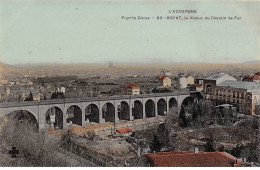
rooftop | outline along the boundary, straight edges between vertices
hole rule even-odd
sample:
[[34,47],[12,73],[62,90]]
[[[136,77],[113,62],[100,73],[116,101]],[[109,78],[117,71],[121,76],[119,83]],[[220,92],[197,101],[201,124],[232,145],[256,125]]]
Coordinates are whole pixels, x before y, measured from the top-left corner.
[[140,87],[135,84],[132,83],[128,84],[124,86],[127,90],[129,88],[136,89],[140,89],[138,88]]
[[210,76],[204,79],[211,80],[216,80],[224,76],[225,75],[227,75],[225,73],[221,72],[222,73],[218,73]]
[[258,84],[254,82],[238,81],[227,80],[225,81],[220,83],[218,86],[222,86],[227,87],[227,86],[235,88],[247,89],[248,90],[254,90],[259,89],[260,91],[260,84]]
[[199,88],[202,87],[202,84],[195,84],[195,87]]
[[127,133],[132,132],[132,130],[128,128],[123,128],[115,130],[120,133]]
[[186,152],[166,152],[164,153],[147,154],[143,156],[147,157],[151,165],[151,166],[156,167],[225,167],[242,166],[245,164],[233,156],[225,152],[200,152],[196,153]]
[[250,76],[248,75],[244,76],[244,80],[245,79],[258,80],[259,79],[259,75],[255,74],[254,76]]
[[159,79],[163,79],[165,76],[164,75],[160,75],[159,78]]

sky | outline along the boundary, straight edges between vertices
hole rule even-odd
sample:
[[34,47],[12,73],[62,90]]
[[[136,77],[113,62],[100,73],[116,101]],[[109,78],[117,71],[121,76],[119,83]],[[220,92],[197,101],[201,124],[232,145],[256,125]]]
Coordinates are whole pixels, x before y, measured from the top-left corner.
[[[158,1],[151,2],[143,1],[95,1],[28,1],[0,0],[0,61],[9,64],[44,63],[106,63],[110,61],[116,63],[153,63],[158,64],[162,63],[199,62],[224,63],[237,63],[254,60],[260,60],[260,19],[259,15],[260,7],[260,2],[194,2]],[[236,16],[243,17],[239,20],[157,20],[157,16],[188,16],[210,17],[214,16],[221,17]],[[183,10],[196,10],[197,14],[174,14],[167,12],[170,10]],[[122,19],[122,16],[128,17],[135,16],[140,16],[155,17],[154,19],[144,20],[128,20]]]

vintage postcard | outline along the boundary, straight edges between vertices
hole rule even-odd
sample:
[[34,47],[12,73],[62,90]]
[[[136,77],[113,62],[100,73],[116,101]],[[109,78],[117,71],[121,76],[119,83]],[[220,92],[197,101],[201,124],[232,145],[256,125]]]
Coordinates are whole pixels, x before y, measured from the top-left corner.
[[260,138],[259,132],[260,110],[260,1],[223,1],[133,0],[4,0],[0,0],[0,167],[256,167],[260,166]]

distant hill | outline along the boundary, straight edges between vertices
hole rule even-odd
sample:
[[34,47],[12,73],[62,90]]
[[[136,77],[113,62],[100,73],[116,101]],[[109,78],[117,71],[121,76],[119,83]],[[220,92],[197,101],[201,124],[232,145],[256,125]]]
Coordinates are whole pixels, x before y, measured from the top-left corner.
[[260,60],[253,60],[251,61],[247,61],[240,64],[256,64],[260,63]]
[[0,63],[0,74],[10,72],[15,70],[16,69],[8,65],[1,62]]

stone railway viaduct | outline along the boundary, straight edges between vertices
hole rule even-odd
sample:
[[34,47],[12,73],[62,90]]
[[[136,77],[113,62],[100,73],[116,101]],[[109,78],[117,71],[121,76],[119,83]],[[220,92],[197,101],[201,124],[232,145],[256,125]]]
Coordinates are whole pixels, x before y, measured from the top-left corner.
[[10,115],[12,113],[20,113],[18,111],[25,111],[30,114],[37,123],[40,130],[49,126],[51,121],[50,116],[54,117],[56,126],[63,130],[67,130],[67,124],[70,123],[77,124],[84,127],[86,123],[93,122],[101,124],[105,122],[117,122],[120,120],[132,121],[138,119],[144,119],[161,116],[165,116],[172,109],[177,109],[175,113],[179,113],[181,106],[185,99],[189,99],[190,93],[158,93],[156,94],[150,94],[130,96],[112,96],[104,97],[68,99],[47,100],[43,101],[21,102],[0,103],[0,116]]

